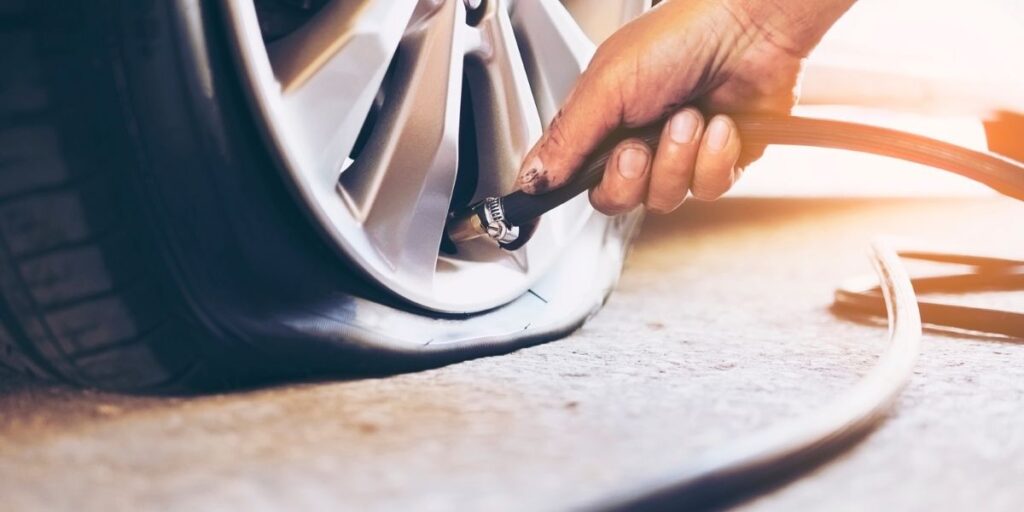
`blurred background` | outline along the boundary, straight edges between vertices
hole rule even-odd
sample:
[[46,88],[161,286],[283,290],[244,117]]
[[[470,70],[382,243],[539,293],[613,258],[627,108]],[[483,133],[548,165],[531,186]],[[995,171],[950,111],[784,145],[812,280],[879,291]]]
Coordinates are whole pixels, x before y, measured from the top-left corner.
[[[985,148],[985,134],[978,115],[1004,107],[1024,113],[1024,66],[1017,50],[1024,47],[1024,3],[1008,0],[968,3],[945,0],[859,1],[826,36],[808,62],[799,114],[855,120],[919,133],[978,149]],[[828,196],[849,197],[894,196],[898,197],[988,195],[992,192],[965,179],[909,163],[828,150],[775,147],[768,149],[765,158],[752,166],[730,196]],[[832,103],[859,104],[864,108],[819,106]]]

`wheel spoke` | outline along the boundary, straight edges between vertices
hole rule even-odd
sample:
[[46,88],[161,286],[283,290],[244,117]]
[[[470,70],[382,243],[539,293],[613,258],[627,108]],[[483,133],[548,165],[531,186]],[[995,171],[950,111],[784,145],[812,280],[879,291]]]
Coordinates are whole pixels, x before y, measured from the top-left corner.
[[599,43],[603,41],[621,26],[649,9],[652,4],[651,0],[563,0],[566,8],[578,22],[581,27],[594,42]]
[[327,4],[303,27],[285,38],[270,45],[268,49],[276,75],[284,91],[289,92],[296,89],[339,57],[347,64],[354,64],[360,50],[373,52],[366,56],[365,62],[383,57],[385,63],[389,59],[403,32],[416,4],[415,0],[394,1],[382,0],[333,0]]
[[[603,219],[595,218],[584,194],[545,216],[529,245],[509,254],[483,238],[459,246],[457,253],[438,256],[457,173],[476,173],[459,180],[459,201],[509,193],[515,186],[515,176],[523,156],[557,112],[593,55],[596,41],[651,3],[643,0],[330,0],[296,29],[292,24],[268,38],[259,25],[270,26],[281,19],[251,0],[220,0],[228,23],[237,40],[234,49],[268,143],[301,199],[332,242],[360,269],[393,293],[430,310],[462,313],[496,307],[528,289],[562,255],[567,244],[594,243],[592,239],[576,241],[583,225],[587,237],[600,236]],[[476,160],[459,163],[460,142],[475,136],[477,141],[461,149]],[[467,9],[472,10],[473,24],[467,24]],[[461,110],[472,101],[472,115]]]
[[268,46],[268,52],[275,75],[281,87],[281,102],[288,129],[301,132],[292,139],[302,144],[297,153],[303,157],[301,164],[326,186],[333,184],[355,142],[356,138],[383,80],[391,59],[417,5],[416,0],[333,0],[301,29]]
[[539,115],[507,11],[495,2],[488,2],[478,26],[478,44],[470,53],[466,66],[466,74],[473,103],[474,120],[476,124],[478,161],[478,179],[475,200],[505,194],[514,190],[516,174],[523,157],[542,132]]
[[458,145],[464,52],[465,8],[462,2],[447,1],[405,35],[401,43],[387,99],[379,120],[366,146],[355,161],[342,175],[337,185],[377,247],[378,253],[404,278],[422,281],[432,279],[458,165]]
[[543,123],[549,123],[567,97],[577,79],[586,68],[595,51],[595,45],[583,31],[563,5],[556,0],[519,0],[513,6],[512,19],[533,92]]

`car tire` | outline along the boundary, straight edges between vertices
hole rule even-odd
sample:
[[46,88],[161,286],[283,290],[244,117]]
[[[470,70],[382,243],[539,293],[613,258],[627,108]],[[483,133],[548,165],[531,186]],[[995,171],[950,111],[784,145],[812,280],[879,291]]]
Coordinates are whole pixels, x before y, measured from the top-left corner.
[[142,392],[172,392],[229,387],[296,375],[403,371],[504,352],[559,336],[573,330],[600,306],[618,275],[623,255],[638,220],[634,217],[594,228],[607,230],[602,247],[589,249],[593,264],[578,266],[580,287],[563,299],[527,297],[481,315],[442,315],[419,310],[383,290],[339,258],[299,206],[257,130],[225,36],[218,3],[197,0],[65,1],[0,0],[0,60],[6,65],[0,83],[0,362],[20,372],[91,387]]

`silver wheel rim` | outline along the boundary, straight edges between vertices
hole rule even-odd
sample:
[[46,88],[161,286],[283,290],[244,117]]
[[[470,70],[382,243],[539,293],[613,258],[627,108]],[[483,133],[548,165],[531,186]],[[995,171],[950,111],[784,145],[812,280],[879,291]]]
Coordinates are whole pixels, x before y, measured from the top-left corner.
[[[519,162],[553,116],[593,54],[595,42],[650,6],[650,0],[437,0],[331,0],[295,32],[265,44],[253,0],[223,0],[246,84],[270,145],[302,201],[330,239],[351,262],[394,294],[422,307],[440,312],[463,313],[492,309],[521,295],[549,268],[595,213],[582,195],[545,216],[531,242],[514,253],[504,252],[484,240],[464,244],[454,256],[439,251],[458,172],[473,172],[476,181],[471,200],[512,192]],[[478,162],[459,163],[464,84],[471,97]],[[375,123],[363,130],[372,111]]]

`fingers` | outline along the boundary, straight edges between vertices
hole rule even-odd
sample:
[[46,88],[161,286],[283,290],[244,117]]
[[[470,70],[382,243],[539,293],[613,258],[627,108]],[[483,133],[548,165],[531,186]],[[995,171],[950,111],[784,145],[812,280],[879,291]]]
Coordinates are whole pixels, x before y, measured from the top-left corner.
[[599,211],[607,215],[615,215],[629,211],[645,201],[647,194],[651,171],[653,152],[641,139],[628,139],[617,145],[608,161],[600,184],[590,191],[590,199],[593,206]]
[[669,119],[661,135],[658,149],[653,164],[646,204],[649,211],[661,214],[668,213],[676,209],[683,203],[690,188],[693,177],[704,126],[704,118],[696,108],[687,108],[678,112]]
[[689,192],[701,200],[714,200],[728,191],[738,177],[736,165],[741,153],[741,140],[736,125],[729,116],[719,115],[706,124],[699,111],[694,108],[685,108],[671,117],[662,132],[656,155],[641,139],[628,139],[617,145],[607,163],[601,183],[590,192],[591,202],[596,209],[608,215],[620,214],[631,210],[643,202],[652,213],[669,213],[682,204]]
[[538,194],[565,184],[596,146],[619,124],[621,108],[616,107],[618,95],[612,94],[613,88],[609,83],[611,76],[598,71],[588,71],[579,81],[564,106],[539,141],[526,157],[517,179],[518,187],[527,193]]
[[741,150],[741,140],[736,126],[731,118],[725,115],[717,115],[708,124],[703,135],[697,156],[694,174],[690,190],[696,199],[710,201],[718,198],[731,188],[738,176],[736,166]]

